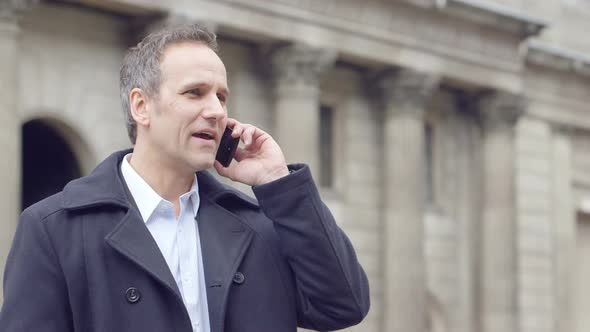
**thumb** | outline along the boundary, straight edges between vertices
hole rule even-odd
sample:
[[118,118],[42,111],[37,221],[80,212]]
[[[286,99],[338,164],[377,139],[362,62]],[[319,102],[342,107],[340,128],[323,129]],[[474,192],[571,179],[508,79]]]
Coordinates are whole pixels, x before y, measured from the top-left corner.
[[[223,166],[220,162],[216,160],[214,163],[214,167],[219,175],[223,176],[224,177],[229,177],[229,169]],[[231,167],[231,164],[230,165]]]

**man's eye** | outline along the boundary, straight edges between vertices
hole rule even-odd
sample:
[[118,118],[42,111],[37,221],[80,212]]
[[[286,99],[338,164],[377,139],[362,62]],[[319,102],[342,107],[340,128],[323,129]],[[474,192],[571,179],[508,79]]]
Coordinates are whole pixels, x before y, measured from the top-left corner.
[[225,103],[227,98],[226,96],[222,94],[218,94],[217,96],[220,102]]
[[199,89],[193,89],[188,91],[185,93],[196,96],[200,96],[202,95],[202,91]]

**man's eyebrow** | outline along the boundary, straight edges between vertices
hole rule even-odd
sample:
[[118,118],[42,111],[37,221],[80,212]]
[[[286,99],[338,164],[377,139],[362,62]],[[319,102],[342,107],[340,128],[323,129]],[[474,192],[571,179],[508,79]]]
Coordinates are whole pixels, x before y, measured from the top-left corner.
[[193,81],[190,82],[186,83],[181,86],[181,90],[184,91],[200,87],[207,86],[209,85],[205,82]]
[[[195,81],[197,82],[190,82],[185,84],[181,86],[181,91],[187,91],[191,89],[202,87],[210,87],[210,84],[206,82],[201,82]],[[231,94],[229,88],[222,88],[220,89],[223,94],[227,95]]]

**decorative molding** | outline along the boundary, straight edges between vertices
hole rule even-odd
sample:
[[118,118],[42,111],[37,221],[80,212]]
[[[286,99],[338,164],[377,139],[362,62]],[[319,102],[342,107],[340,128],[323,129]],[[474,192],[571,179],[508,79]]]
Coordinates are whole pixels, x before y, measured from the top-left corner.
[[279,47],[270,52],[270,59],[272,74],[276,84],[280,86],[297,86],[301,87],[308,86],[314,88],[318,87],[321,73],[325,70],[333,65],[336,59],[337,55],[335,51],[315,48],[302,44],[298,43]]
[[422,116],[427,101],[439,87],[440,77],[430,74],[424,73],[406,68],[384,73],[375,79],[375,81],[382,96],[387,110],[401,111],[402,110],[420,110],[420,116]]
[[[433,71],[471,85],[483,85],[509,91],[519,91],[522,87],[522,57],[518,51],[519,39],[501,30],[445,14],[432,6],[424,8],[401,0],[389,0],[365,2],[356,0],[295,1],[285,0],[192,0],[189,6],[186,0],[182,8],[184,13],[197,19],[214,20],[226,36],[255,42],[282,41],[299,42],[312,45],[322,45],[338,51],[342,59],[361,66],[373,64],[417,68],[426,71]],[[164,11],[180,8],[169,1],[132,1],[134,5]],[[425,3],[432,0],[406,0],[416,3]],[[75,0],[88,3],[92,0]],[[104,0],[109,3],[122,1]]]
[[290,20],[294,20],[366,39],[397,45],[418,50],[426,50],[437,55],[472,63],[478,63],[485,67],[493,67],[501,71],[515,72],[520,70],[521,64],[517,41],[498,33],[485,34],[475,21],[458,20],[450,15],[442,15],[434,9],[425,10],[419,6],[402,1],[388,1],[372,2],[370,7],[361,1],[345,0],[323,0],[321,5],[311,2],[300,2],[280,0],[215,0],[219,3],[230,4],[254,11],[268,13]]
[[533,36],[539,35],[542,30],[547,27],[548,23],[539,18],[524,14],[509,7],[488,1],[482,0],[433,0],[437,8],[452,15],[484,25],[488,25],[494,28],[499,28],[513,33],[518,35],[523,39]]
[[549,68],[560,71],[571,72],[588,77],[590,77],[590,56],[570,50],[536,40],[530,40],[526,46],[526,60],[528,63]]
[[437,2],[437,0],[401,0],[403,1],[410,4],[421,8],[425,8],[429,9],[435,7]]
[[526,102],[524,97],[507,92],[497,91],[486,91],[477,97],[477,103],[482,120],[483,120],[484,128],[488,129],[511,128],[515,125],[520,116],[523,115],[526,107]]

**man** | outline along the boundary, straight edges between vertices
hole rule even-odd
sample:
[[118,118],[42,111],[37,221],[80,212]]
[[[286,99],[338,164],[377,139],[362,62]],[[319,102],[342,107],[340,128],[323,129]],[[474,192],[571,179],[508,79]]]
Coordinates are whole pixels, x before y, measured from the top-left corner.
[[[369,310],[369,292],[367,280],[350,243],[321,201],[306,165],[287,165],[281,149],[270,135],[256,127],[228,118],[226,104],[229,97],[225,67],[217,54],[215,36],[198,25],[153,33],[128,52],[121,70],[121,94],[133,150],[117,152],[106,159],[88,176],[70,182],[63,191],[34,205],[23,212],[6,266],[4,284],[5,301],[0,316],[0,332],[126,331],[274,332],[295,331],[297,326],[319,330],[341,329],[361,321]],[[227,125],[243,143],[230,166],[226,168],[214,160],[221,136]],[[252,186],[257,201],[216,181],[206,170],[212,167],[222,176]]]

